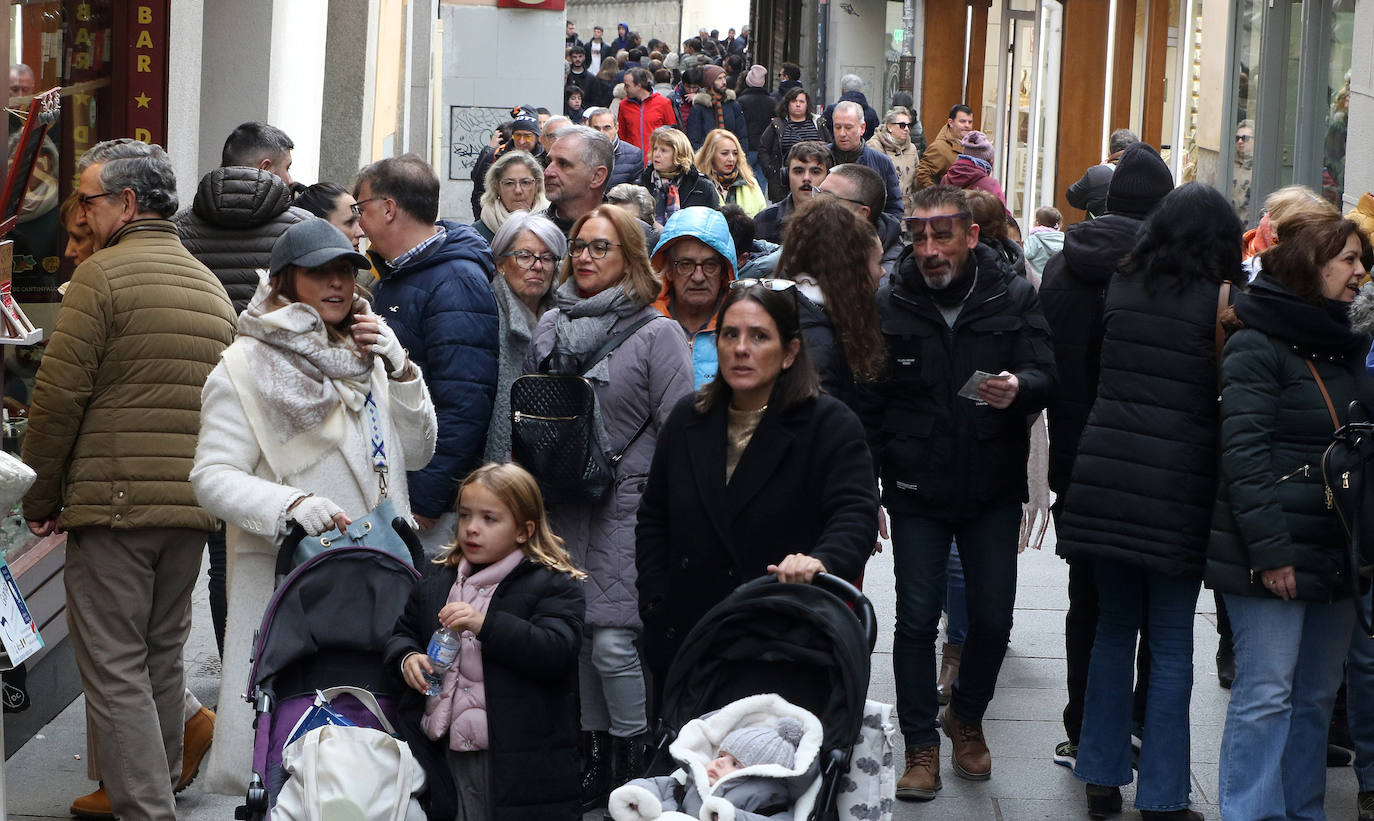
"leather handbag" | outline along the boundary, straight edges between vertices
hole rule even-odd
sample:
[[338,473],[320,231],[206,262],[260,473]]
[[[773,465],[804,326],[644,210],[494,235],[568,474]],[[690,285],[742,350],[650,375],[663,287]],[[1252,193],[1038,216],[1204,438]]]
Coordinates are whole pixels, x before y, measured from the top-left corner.
[[370,428],[372,460],[379,487],[379,502],[368,514],[352,522],[344,529],[337,528],[314,536],[308,536],[298,524],[293,524],[278,553],[276,575],[280,578],[315,556],[330,550],[348,547],[366,547],[383,551],[418,569],[423,559],[423,546],[408,521],[399,515],[388,493],[387,478],[389,470],[380,422],[373,397],[369,392],[364,405]]
[[594,387],[585,374],[654,317],[644,317],[610,339],[573,373],[547,372],[553,352],[541,364],[541,372],[518,377],[511,386],[511,431],[512,459],[536,477],[547,504],[596,502],[603,498],[615,481],[616,468],[626,452],[646,429],[653,415],[649,413],[621,451],[610,454],[603,427],[597,421],[597,402]]
[[1327,507],[1335,512],[1345,532],[1347,544],[1345,573],[1351,594],[1356,602],[1357,619],[1364,633],[1374,639],[1371,615],[1366,613],[1360,586],[1363,570],[1374,563],[1374,484],[1370,480],[1370,467],[1374,462],[1374,424],[1368,409],[1359,401],[1350,402],[1346,425],[1341,425],[1328,392],[1313,363],[1309,360],[1307,365],[1323,397],[1334,428],[1333,438],[1321,458],[1321,468]]

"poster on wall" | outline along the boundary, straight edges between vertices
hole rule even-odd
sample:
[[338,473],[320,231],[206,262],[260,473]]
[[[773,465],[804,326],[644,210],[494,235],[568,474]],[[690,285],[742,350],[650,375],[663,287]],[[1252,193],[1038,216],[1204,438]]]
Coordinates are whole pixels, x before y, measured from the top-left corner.
[[481,152],[488,144],[497,127],[511,119],[511,109],[507,107],[491,107],[450,105],[448,180],[468,181]]

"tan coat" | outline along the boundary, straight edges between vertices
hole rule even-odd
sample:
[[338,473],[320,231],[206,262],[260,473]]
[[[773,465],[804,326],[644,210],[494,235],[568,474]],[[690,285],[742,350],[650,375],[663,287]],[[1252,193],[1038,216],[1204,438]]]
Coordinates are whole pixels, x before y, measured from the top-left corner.
[[962,152],[962,143],[958,138],[954,137],[947,123],[928,147],[916,168],[916,186],[918,190],[937,184],[946,171],[952,166]]
[[[905,217],[910,217],[912,213],[912,199],[916,189],[915,180],[917,166],[921,155],[914,143],[909,140],[897,154],[886,150],[879,135],[875,133],[867,142],[868,146],[885,155],[892,161],[898,176],[899,186],[903,196],[903,212]],[[879,127],[880,131],[888,127],[884,125]]]
[[25,518],[40,521],[60,512],[60,525],[66,528],[94,526],[111,528],[182,527],[213,531],[217,520],[199,507],[189,481],[199,428],[200,396],[205,380],[234,336],[234,316],[226,291],[213,274],[184,248],[171,221],[154,219],[134,221],[116,232],[108,245],[77,267],[62,304],[36,380],[22,458],[39,476],[22,503]]

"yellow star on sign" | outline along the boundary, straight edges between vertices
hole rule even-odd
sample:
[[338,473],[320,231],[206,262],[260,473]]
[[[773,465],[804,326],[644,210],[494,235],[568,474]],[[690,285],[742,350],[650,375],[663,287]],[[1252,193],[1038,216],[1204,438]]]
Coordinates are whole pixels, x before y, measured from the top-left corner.
[[145,93],[141,93],[140,95],[134,98],[138,108],[147,109],[151,100]]

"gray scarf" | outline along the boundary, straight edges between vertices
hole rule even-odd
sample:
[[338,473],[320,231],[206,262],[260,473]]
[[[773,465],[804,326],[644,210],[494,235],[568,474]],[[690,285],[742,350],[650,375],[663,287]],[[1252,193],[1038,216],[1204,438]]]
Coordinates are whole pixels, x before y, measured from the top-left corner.
[[[643,307],[633,303],[620,284],[590,297],[582,297],[578,292],[576,278],[570,277],[554,291],[558,311],[555,329],[555,347],[550,361],[552,373],[582,374],[585,367],[584,362],[612,336],[612,329],[617,320],[639,312]],[[603,359],[584,374],[589,378],[601,382],[609,382],[609,371],[607,359]]]

